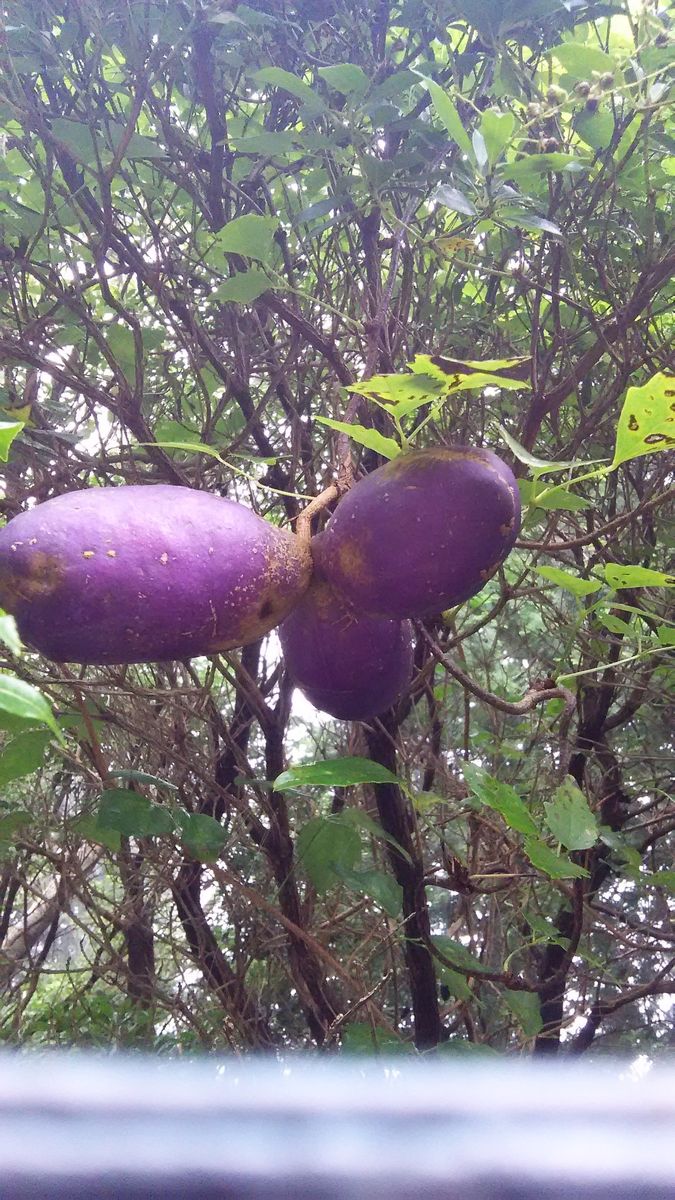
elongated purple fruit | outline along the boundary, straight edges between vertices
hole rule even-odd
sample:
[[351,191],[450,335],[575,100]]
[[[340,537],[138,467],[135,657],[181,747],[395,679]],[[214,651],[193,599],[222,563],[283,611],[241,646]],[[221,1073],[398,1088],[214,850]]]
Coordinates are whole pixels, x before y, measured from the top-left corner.
[[311,572],[311,552],[291,534],[278,529],[243,506],[206,492],[164,485],[90,489],[63,494],[17,516],[0,533],[0,605],[15,616],[22,640],[53,660],[95,664],[116,664],[191,658],[247,644],[280,623],[307,588]]
[[324,531],[323,556],[327,580],[355,607],[367,613],[396,617],[422,617],[434,615],[477,594],[512,549],[520,527],[520,503],[516,481],[508,466],[491,451],[457,446],[433,448],[401,455],[358,482],[341,501]]
[[412,627],[410,622],[368,616],[356,612],[332,589],[323,576],[320,549],[324,535],[320,535],[311,542],[315,560],[315,573],[310,587],[280,627],[279,634],[285,661],[290,675],[296,685],[316,708],[342,720],[365,720],[383,712],[402,697],[411,679],[413,663],[412,650]]

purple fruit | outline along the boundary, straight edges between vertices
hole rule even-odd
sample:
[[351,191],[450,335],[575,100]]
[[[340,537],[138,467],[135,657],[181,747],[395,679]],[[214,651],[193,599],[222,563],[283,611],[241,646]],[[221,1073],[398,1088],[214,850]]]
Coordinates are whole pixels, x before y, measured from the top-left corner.
[[88,489],[65,494],[18,515],[0,533],[0,605],[15,615],[21,637],[30,646],[54,660],[96,664],[127,663],[189,658],[214,653],[252,642],[283,620],[305,590],[311,573],[311,554],[293,535],[280,530],[241,505],[206,492],[164,485]]
[[324,531],[323,555],[327,580],[354,606],[364,612],[398,618],[432,616],[477,594],[512,549],[520,527],[520,502],[516,480],[507,465],[489,450],[456,446],[435,448],[403,454],[359,481],[342,500]]
[[292,680],[315,707],[342,720],[366,720],[386,710],[402,696],[410,682],[413,666],[411,622],[368,616],[355,612],[340,595],[323,579],[321,547],[324,534],[312,541],[316,569],[309,589],[280,627],[279,634],[286,664]]

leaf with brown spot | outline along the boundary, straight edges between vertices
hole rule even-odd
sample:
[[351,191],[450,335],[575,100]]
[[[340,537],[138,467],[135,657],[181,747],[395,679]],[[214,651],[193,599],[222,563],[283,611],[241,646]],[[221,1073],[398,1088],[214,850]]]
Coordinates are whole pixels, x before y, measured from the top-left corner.
[[675,447],[675,405],[672,400],[675,384],[675,376],[659,373],[641,387],[629,388],[618,422],[614,456],[610,470],[622,463],[643,455]]

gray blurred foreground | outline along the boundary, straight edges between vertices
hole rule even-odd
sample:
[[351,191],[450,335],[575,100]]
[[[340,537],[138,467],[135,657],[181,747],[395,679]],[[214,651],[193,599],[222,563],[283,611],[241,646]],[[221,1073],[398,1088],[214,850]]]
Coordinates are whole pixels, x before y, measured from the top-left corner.
[[289,1059],[282,1065],[270,1060],[183,1060],[32,1053],[0,1055],[0,1200],[213,1200],[224,1197],[240,1200],[479,1200],[675,1200],[675,1071],[663,1067],[635,1079],[628,1064],[545,1067],[515,1062],[479,1063],[456,1061]]

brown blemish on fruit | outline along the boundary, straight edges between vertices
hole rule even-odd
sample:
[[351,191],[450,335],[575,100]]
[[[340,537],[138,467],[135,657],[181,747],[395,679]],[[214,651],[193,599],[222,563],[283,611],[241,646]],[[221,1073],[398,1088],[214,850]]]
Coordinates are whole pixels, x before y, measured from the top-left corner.
[[161,565],[167,565],[169,560],[169,556],[167,552],[163,552],[160,556],[159,561]]
[[499,531],[502,536],[505,536],[512,532],[514,527],[514,517],[510,521],[505,523],[500,526]]
[[211,639],[205,653],[217,653],[239,647],[257,639],[279,624],[289,613],[304,592],[309,582],[312,568],[311,554],[308,547],[298,541],[295,536],[278,530],[274,540],[256,547],[261,552],[261,559],[257,564],[258,576],[234,587],[226,605],[230,611],[241,614],[237,623],[227,620],[227,631]]
[[82,557],[86,559],[94,558],[95,554],[95,550],[86,550],[82,552]]
[[486,569],[480,571],[480,577],[483,582],[487,582],[497,571],[502,561],[500,558],[497,562]]
[[115,558],[117,555],[117,551],[111,549],[106,552],[107,557]]
[[367,559],[359,542],[353,538],[347,538],[339,545],[337,555],[340,569],[345,576],[364,582],[368,581],[371,577],[372,572],[369,568]]
[[16,611],[22,603],[48,597],[56,591],[63,580],[65,569],[61,561],[53,555],[38,551],[32,554],[29,560],[22,565],[21,571],[11,570],[0,575],[0,605],[7,611],[11,613]]

